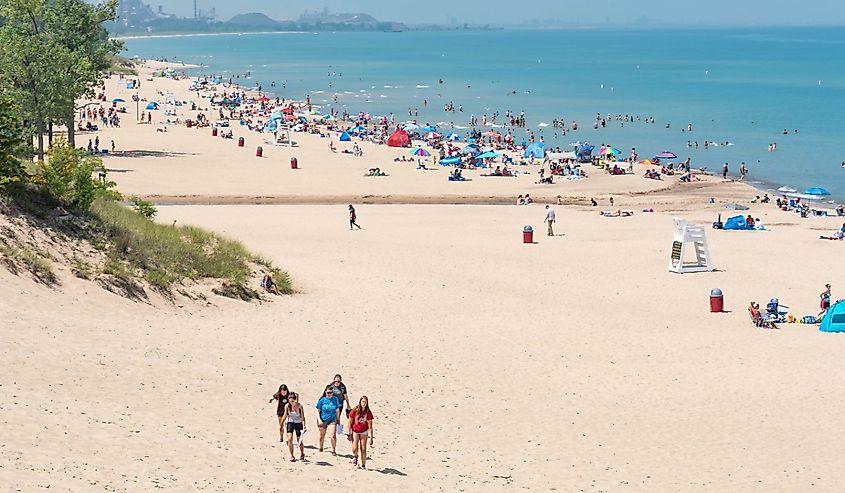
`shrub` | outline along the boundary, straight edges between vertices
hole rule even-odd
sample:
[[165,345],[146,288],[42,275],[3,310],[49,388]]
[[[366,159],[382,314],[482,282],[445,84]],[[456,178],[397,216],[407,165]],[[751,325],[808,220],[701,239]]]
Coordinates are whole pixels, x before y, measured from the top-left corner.
[[132,196],[128,199],[130,205],[134,210],[147,219],[153,221],[157,213],[157,210],[151,202],[142,199],[136,196]]
[[64,142],[60,142],[49,149],[47,162],[39,162],[37,174],[32,181],[45,187],[56,199],[65,204],[81,210],[88,210],[96,198],[103,196],[115,198],[120,196],[113,188],[117,185],[113,182],[101,182],[93,177],[95,170],[102,167],[102,162],[99,158],[86,155],[84,151],[72,148]]

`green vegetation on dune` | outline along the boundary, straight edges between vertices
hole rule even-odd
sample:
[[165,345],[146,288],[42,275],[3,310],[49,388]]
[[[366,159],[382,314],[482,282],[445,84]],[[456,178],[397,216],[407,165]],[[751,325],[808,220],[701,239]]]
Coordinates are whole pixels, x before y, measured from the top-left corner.
[[152,285],[166,287],[184,279],[198,280],[207,278],[224,279],[241,286],[248,283],[252,274],[251,263],[273,273],[281,292],[288,294],[293,292],[289,278],[286,273],[279,272],[267,261],[251,253],[239,242],[223,238],[215,234],[199,228],[188,226],[173,226],[154,223],[140,213],[111,200],[99,199],[92,204],[90,212],[113,244],[107,253],[112,261],[125,264],[129,271],[135,271]]

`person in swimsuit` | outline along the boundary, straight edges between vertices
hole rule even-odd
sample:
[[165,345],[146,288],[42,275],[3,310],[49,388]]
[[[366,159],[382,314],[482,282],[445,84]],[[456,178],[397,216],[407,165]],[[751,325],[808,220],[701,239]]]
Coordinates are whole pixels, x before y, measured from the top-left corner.
[[299,402],[297,393],[291,392],[288,398],[288,403],[285,407],[285,411],[282,420],[286,423],[287,441],[289,449],[291,462],[295,462],[294,447],[294,435],[299,445],[300,453],[300,460],[305,460],[303,435],[305,431],[307,431],[305,419],[304,409]]
[[334,390],[331,386],[327,386],[324,391],[323,397],[320,398],[316,404],[318,411],[319,445],[319,451],[322,452],[324,448],[324,441],[327,433],[329,433],[332,447],[332,455],[336,455],[336,446],[337,442],[336,433],[336,426],[340,419],[340,402],[334,395]]
[[359,230],[362,229],[357,223],[357,217],[356,212],[352,204],[351,206],[351,203],[348,207],[349,214],[350,230],[353,230],[353,227],[357,227]]
[[350,440],[352,441],[353,463],[358,468],[359,447],[361,456],[360,468],[366,469],[367,453],[367,442],[369,438],[369,445],[372,446],[373,440],[373,416],[368,405],[368,400],[367,396],[362,396],[359,401],[358,405],[352,409],[349,415],[349,426],[351,431]]
[[272,397],[268,402],[278,401],[277,410],[276,414],[279,422],[280,436],[280,442],[284,443],[285,435],[285,422],[283,418],[285,413],[285,409],[289,398],[290,393],[286,384],[281,384],[277,392]]
[[831,285],[826,283],[825,289],[820,295],[820,305],[821,311],[818,317],[822,317],[825,313],[830,307],[831,303]]

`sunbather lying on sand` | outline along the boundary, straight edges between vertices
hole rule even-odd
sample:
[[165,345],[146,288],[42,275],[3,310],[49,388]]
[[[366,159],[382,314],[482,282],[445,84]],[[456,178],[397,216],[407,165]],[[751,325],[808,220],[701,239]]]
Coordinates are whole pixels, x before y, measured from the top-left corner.
[[604,217],[629,217],[634,215],[634,211],[626,211],[618,210],[614,212],[610,211],[602,211],[600,214]]
[[383,176],[389,176],[388,174],[381,171],[380,168],[371,168],[367,171],[369,172],[363,176],[371,177],[374,176],[376,177]]

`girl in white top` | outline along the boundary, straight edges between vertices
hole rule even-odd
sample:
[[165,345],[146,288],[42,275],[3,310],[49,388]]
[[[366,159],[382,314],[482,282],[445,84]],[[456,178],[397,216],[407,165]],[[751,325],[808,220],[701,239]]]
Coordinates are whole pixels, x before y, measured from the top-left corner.
[[296,435],[300,450],[300,460],[305,460],[303,435],[306,429],[304,409],[299,402],[297,393],[291,392],[284,413],[283,420],[286,424],[287,437],[287,441],[290,454],[290,461],[295,463],[294,448],[294,435]]

